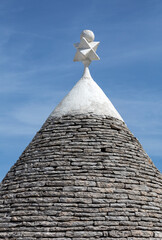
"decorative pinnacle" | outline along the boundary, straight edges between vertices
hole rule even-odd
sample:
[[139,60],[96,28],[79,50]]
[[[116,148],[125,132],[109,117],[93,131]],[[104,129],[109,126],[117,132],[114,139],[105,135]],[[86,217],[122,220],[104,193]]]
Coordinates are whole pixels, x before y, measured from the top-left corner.
[[89,30],[83,30],[80,36],[80,43],[78,43],[74,44],[74,45],[77,50],[76,55],[75,53],[74,61],[82,61],[85,66],[88,67],[91,62],[91,61],[96,60],[100,60],[99,56],[96,53],[97,48],[100,42],[94,42],[94,39],[95,37],[93,32]]

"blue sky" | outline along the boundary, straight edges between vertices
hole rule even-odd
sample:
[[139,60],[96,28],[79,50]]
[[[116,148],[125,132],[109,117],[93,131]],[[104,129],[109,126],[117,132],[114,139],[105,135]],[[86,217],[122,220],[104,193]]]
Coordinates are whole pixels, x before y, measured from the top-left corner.
[[81,77],[83,69],[82,64],[72,62],[76,51],[72,44],[79,41],[81,30],[90,29],[94,31],[97,41],[101,42],[97,51],[101,60],[92,63],[90,67],[92,77],[104,91],[121,115],[129,128],[139,140],[157,167],[162,171],[162,0],[157,0],[88,0],[0,0],[0,181],[17,159],[55,107]]

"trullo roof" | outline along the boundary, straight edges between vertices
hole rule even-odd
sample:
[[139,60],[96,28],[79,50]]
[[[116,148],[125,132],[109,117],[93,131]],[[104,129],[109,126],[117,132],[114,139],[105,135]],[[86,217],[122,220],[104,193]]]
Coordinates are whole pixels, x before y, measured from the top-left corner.
[[[93,81],[90,77],[84,77],[48,118],[42,127],[22,154],[19,159],[7,174],[0,186],[0,239],[31,240],[39,239],[46,240],[52,239],[65,240],[92,240],[96,239],[105,240],[119,239],[124,240],[158,240],[162,239],[161,225],[162,213],[161,209],[162,191],[161,175],[141,146],[137,139],[133,136],[118,113],[99,87]],[[86,36],[87,32],[81,35]]]

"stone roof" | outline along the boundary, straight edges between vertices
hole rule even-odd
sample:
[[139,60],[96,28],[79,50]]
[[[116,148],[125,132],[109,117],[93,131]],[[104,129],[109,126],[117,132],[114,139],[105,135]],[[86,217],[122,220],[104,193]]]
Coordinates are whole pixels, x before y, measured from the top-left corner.
[[80,240],[92,239],[108,240],[112,239],[129,240],[141,240],[145,239],[158,240],[162,239],[161,224],[162,215],[161,206],[162,181],[160,173],[147,155],[138,141],[129,130],[123,121],[112,117],[87,114],[69,115],[58,118],[50,116],[16,163],[8,173],[1,184],[0,193],[0,239],[30,240],[39,239]]
[[96,239],[105,240],[117,239],[124,240],[158,240],[162,239],[162,180],[161,175],[138,141],[129,130],[123,120],[110,101],[91,77],[88,68],[91,61],[100,59],[96,53],[99,42],[94,42],[94,35],[92,31],[86,30],[81,33],[80,43],[75,44],[77,50],[74,60],[83,62],[85,66],[85,72],[80,80],[52,113],[39,131],[3,180],[0,186],[0,240],[34,240],[38,239],[45,240],[55,239],[62,240],[92,240]]

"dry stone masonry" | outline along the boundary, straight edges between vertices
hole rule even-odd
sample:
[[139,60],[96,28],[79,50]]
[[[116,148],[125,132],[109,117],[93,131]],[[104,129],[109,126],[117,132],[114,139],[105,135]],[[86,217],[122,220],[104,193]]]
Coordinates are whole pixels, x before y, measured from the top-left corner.
[[162,180],[161,175],[138,141],[129,130],[118,112],[104,93],[91,77],[88,67],[92,60],[100,60],[96,52],[99,42],[94,42],[94,33],[89,30],[84,30],[81,35],[80,43],[75,44],[77,50],[74,60],[83,62],[85,67],[83,76],[70,92],[60,103],[50,115],[40,130],[5,177],[0,186],[0,240],[56,240],[116,240],[162,240]]
[[50,116],[16,163],[11,169],[1,183],[0,192],[0,239],[25,240],[31,240],[38,239],[47,240],[51,239],[66,240],[91,240],[95,239],[106,240],[114,239],[127,240],[162,240],[162,213],[161,209],[162,191],[162,186],[161,175],[143,149],[138,141],[129,130],[123,121],[117,119],[112,117],[105,117],[92,114],[82,115],[78,115],[64,116],[59,118],[51,117]]

